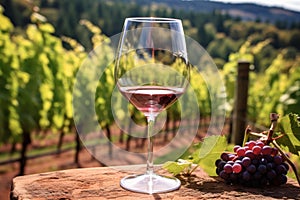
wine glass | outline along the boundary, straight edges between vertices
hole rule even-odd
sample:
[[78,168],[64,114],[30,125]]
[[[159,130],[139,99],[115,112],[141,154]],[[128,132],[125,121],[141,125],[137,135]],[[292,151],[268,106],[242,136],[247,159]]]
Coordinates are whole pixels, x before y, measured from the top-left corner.
[[124,178],[120,181],[120,185],[124,188],[131,191],[150,194],[166,192],[175,190],[179,188],[181,184],[177,178],[159,175],[154,172],[153,155],[153,137],[154,135],[153,128],[155,120],[158,114],[172,105],[185,91],[189,82],[189,66],[187,56],[186,43],[181,20],[168,18],[142,17],[137,17],[133,18],[126,18],[118,47],[114,74],[117,87],[124,97],[128,99],[134,106],[146,116],[148,125],[148,132],[147,137],[148,145],[146,174],[131,175]]

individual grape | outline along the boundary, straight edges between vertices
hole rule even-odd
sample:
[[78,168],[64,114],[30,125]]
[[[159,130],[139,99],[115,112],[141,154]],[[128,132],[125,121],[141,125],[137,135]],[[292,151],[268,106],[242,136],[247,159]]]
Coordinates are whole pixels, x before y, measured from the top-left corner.
[[252,150],[254,154],[255,155],[259,155],[261,152],[261,147],[257,145],[253,147]]
[[267,172],[267,178],[270,180],[276,179],[275,178],[277,175],[275,171],[273,170],[269,170],[271,171]]
[[232,171],[235,173],[240,173],[242,171],[242,167],[241,164],[237,163],[235,163],[232,167]]
[[267,165],[266,166],[268,171],[269,171],[273,169],[273,164],[271,163],[267,163]]
[[242,165],[245,167],[249,166],[251,163],[251,159],[248,157],[244,157],[242,160]]
[[221,154],[221,159],[224,161],[228,161],[229,160],[229,156],[227,152],[226,154],[225,152]]
[[255,172],[253,177],[255,178],[253,179],[260,180],[262,176],[262,175],[259,171],[257,171]]
[[238,156],[245,156],[245,153],[246,151],[244,147],[239,147],[241,148],[238,148],[236,152]]
[[281,184],[283,184],[287,183],[287,176],[282,174],[282,175],[279,176],[279,177]]
[[242,165],[242,160],[236,160],[235,163]]
[[268,162],[266,158],[261,158],[260,163],[261,164],[262,164],[266,165]]
[[272,184],[278,186],[282,184],[285,184],[287,181],[287,177],[285,175],[281,174],[282,175],[279,175],[276,177],[275,178],[271,183]]
[[229,176],[230,181],[233,182],[237,182],[238,176],[236,173],[231,173]]
[[247,146],[242,147],[245,148],[245,151],[250,150],[252,150]]
[[248,145],[246,145],[250,148],[248,149],[253,149],[253,148],[256,144],[256,142],[254,141],[249,141]]
[[273,157],[270,155],[264,155],[264,157],[267,161],[268,162],[272,162],[273,161]]
[[235,153],[236,152],[237,154],[237,150],[242,147],[239,145],[235,145],[233,149]]
[[286,163],[284,162],[281,164],[284,165],[284,166],[288,172],[289,168],[289,165]]
[[225,172],[229,174],[232,173],[232,165],[227,163],[228,164],[225,164],[223,169],[224,169]]
[[232,161],[236,159],[238,157],[236,155],[232,154],[230,154],[229,157],[230,161]]
[[217,159],[215,162],[215,165],[217,168],[222,160],[221,159]]
[[253,174],[254,172],[255,174],[256,169],[255,165],[251,164],[252,165],[249,165],[246,169],[248,172]]
[[221,170],[218,168],[216,168],[216,174],[219,175],[220,175]]
[[245,156],[251,158],[249,159],[254,159],[255,157],[255,156],[252,150],[248,150],[245,152]]
[[226,163],[225,161],[221,161],[220,163],[219,161],[219,164],[217,168],[219,171],[220,172],[223,170],[224,166]]
[[265,174],[267,172],[267,168],[266,165],[262,164],[260,164],[257,169],[261,174]]
[[276,155],[276,157],[275,155],[273,159],[275,164],[280,165],[282,162],[282,157],[278,155]]
[[253,165],[257,166],[259,164],[259,160],[257,159],[253,159],[252,162]]
[[233,161],[229,161],[226,163],[232,165],[236,162]]
[[264,146],[261,150],[262,154],[265,155],[271,155],[272,151],[272,147],[268,145]]
[[244,181],[249,181],[251,179],[251,175],[248,171],[244,171],[246,172],[243,172],[242,177]]
[[261,147],[262,148],[266,145],[261,141],[257,141],[256,144],[256,145]]
[[276,148],[272,148],[271,156],[272,154],[272,156],[276,156],[278,153],[278,149]]
[[218,164],[218,166],[219,168],[223,168],[226,163],[225,161],[221,160]]
[[223,170],[219,173],[221,174],[219,175],[222,179],[227,180],[229,178],[229,174],[227,173]]
[[284,165],[281,164],[275,167],[277,168],[275,170],[277,174],[287,174],[287,171]]

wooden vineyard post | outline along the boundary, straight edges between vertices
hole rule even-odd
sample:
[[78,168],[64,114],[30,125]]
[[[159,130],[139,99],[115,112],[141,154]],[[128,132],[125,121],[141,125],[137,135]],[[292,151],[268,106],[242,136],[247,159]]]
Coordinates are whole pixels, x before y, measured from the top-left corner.
[[233,125],[232,130],[231,141],[232,143],[241,145],[243,143],[243,139],[244,133],[246,127],[247,109],[248,86],[249,84],[249,69],[250,63],[247,61],[239,61],[238,64],[238,70],[235,89],[235,97],[233,113]]

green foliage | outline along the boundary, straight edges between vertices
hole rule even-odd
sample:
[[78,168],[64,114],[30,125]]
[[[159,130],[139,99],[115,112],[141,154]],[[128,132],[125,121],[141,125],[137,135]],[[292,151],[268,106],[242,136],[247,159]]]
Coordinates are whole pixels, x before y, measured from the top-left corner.
[[238,51],[229,55],[229,61],[224,66],[221,72],[225,81],[227,95],[227,99],[229,111],[233,109],[235,86],[238,62],[242,60],[245,60],[251,63],[250,68],[254,70],[250,72],[249,77],[248,108],[248,120],[263,125],[268,125],[269,121],[269,113],[275,112],[284,115],[300,109],[300,104],[299,81],[299,69],[300,63],[299,61],[300,55],[298,51],[297,53],[289,48],[281,50],[271,62],[267,62],[271,64],[265,68],[267,69],[263,71],[257,71],[256,67],[254,64],[258,62],[257,59],[261,57],[260,53],[265,51],[265,49],[269,50],[271,41],[272,40],[268,39],[261,41],[257,41],[255,36],[251,36],[240,48]]
[[300,121],[298,120],[299,116],[296,114],[291,113],[281,118],[279,122],[278,131],[279,131],[285,135],[277,140],[277,141],[280,145],[281,146],[288,149],[288,151],[294,154],[299,156],[300,146]]
[[210,136],[203,139],[203,141],[196,144],[190,149],[188,151],[178,162],[170,162],[172,161],[166,162],[162,167],[167,170],[171,173],[175,175],[182,173],[188,174],[192,173],[195,167],[199,166],[203,169],[210,175],[216,175],[214,165],[215,161],[219,158],[221,153],[226,149],[227,145],[227,141],[225,136]]
[[[249,105],[251,108],[249,115],[251,116],[251,119],[256,119],[261,124],[268,125],[268,113],[274,112],[278,113],[283,116],[290,112],[294,112],[300,108],[300,102],[298,90],[298,84],[299,76],[296,75],[300,64],[299,60],[299,55],[297,56],[298,58],[292,61],[284,58],[285,50],[282,50],[273,61],[271,65],[267,69],[265,73],[259,74],[251,79],[252,83],[249,93]],[[252,114],[251,111],[255,111]],[[291,80],[292,76],[294,78]]]
[[0,16],[2,23],[0,27],[0,56],[0,85],[1,89],[0,102],[0,143],[12,141],[10,136],[13,136],[19,139],[19,135],[23,132],[20,124],[20,120],[17,109],[19,103],[17,99],[18,93],[18,88],[20,83],[24,83],[28,82],[28,78],[26,73],[19,71],[20,65],[17,55],[15,53],[17,50],[17,46],[11,39],[11,31],[13,30],[13,26],[9,19],[2,15],[2,6]]
[[3,31],[8,32],[12,30],[13,29],[13,25],[9,18],[7,18],[7,17],[3,15],[4,8],[0,5],[0,13],[1,13],[0,17],[1,25],[0,23],[0,28],[1,32]]
[[178,162],[169,161],[165,163],[164,163],[162,167],[167,170],[175,176],[181,173],[188,174],[192,173],[191,172],[193,163],[191,161],[185,160],[178,160]]
[[210,165],[213,164],[220,155],[226,148],[227,144],[227,140],[225,136],[210,136],[206,138],[204,138],[204,141],[199,143],[193,147],[197,149],[192,153],[193,160],[193,163],[197,164],[203,169],[210,175],[215,175],[215,169]]
[[68,131],[72,122],[72,101],[71,97],[74,77],[78,67],[86,54],[75,49],[72,51],[64,49],[60,39],[52,35],[56,29],[50,24],[45,22],[44,17],[34,12],[32,16],[33,23],[26,28],[24,35],[14,33],[15,29],[9,19],[1,14],[0,17],[3,21],[0,34],[1,42],[0,54],[2,54],[0,61],[0,78],[2,94],[0,100],[0,143],[12,142],[16,142],[20,141],[23,132],[30,133],[37,130],[49,130],[47,129]]

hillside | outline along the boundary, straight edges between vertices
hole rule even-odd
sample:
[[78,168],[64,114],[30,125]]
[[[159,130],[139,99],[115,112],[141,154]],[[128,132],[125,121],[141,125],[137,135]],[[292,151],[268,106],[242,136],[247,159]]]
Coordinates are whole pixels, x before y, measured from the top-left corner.
[[[293,11],[277,7],[270,7],[249,3],[243,3],[237,4],[217,2],[206,0],[154,0],[150,1],[146,0],[112,0],[108,2],[107,0],[96,0],[93,2],[103,2],[112,4],[121,2],[127,5],[134,4],[145,7],[156,7],[172,9],[184,11],[189,11],[199,13],[206,13],[211,12],[217,10],[224,14],[227,14],[233,17],[237,17],[243,20],[258,21],[275,23],[279,22],[284,25],[288,25],[294,23],[300,24],[300,12]],[[46,12],[54,15],[51,16],[57,16],[56,11],[58,4],[62,4],[71,3],[69,1],[43,0],[28,1],[24,0],[0,0],[0,4],[6,6],[10,7],[6,10],[6,14],[14,20],[15,16],[20,14],[25,15],[30,14],[26,11],[26,7],[31,7],[34,3],[34,5],[38,5],[41,9],[46,8]],[[77,7],[85,7],[91,4],[87,1],[83,1],[81,5],[73,1],[72,4],[79,10],[83,10]],[[19,21],[15,24],[20,24],[24,23],[24,20],[19,19]],[[18,10],[15,10],[11,7],[14,7]],[[50,5],[51,9],[48,9]],[[93,10],[95,8],[89,8]]]
[[260,19],[261,21],[274,22],[279,21],[296,22],[300,22],[300,13],[293,11],[277,7],[271,7],[263,6],[255,4],[247,3],[235,4],[229,3],[215,2],[204,0],[194,0],[196,1],[190,0],[154,0],[150,2],[146,0],[134,0],[134,2],[145,5],[146,4],[152,4],[154,3],[167,6],[173,8],[183,10],[188,10],[200,12],[210,12],[215,10],[219,10],[225,14],[226,13],[234,17],[239,17],[244,20],[255,20]]

